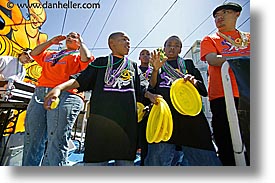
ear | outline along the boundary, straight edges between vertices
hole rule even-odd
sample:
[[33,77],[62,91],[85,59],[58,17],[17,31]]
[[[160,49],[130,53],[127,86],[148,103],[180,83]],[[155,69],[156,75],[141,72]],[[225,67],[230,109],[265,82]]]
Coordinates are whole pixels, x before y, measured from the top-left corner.
[[112,39],[111,38],[108,42],[109,48],[112,49],[114,44],[114,40]]
[[240,12],[236,12],[237,18],[240,16]]

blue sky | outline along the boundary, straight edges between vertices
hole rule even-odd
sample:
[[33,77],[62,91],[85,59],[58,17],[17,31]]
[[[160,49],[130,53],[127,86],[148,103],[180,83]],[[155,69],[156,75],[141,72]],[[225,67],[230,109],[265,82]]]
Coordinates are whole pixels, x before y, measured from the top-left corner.
[[[131,46],[129,58],[139,62],[138,59],[139,52],[145,47],[151,51],[163,45],[164,41],[171,35],[178,35],[184,41],[181,55],[183,55],[197,39],[201,39],[206,35],[212,32],[215,28],[212,12],[216,6],[222,4],[225,0],[136,0],[100,0],[100,8],[96,9],[68,9],[66,15],[66,9],[59,8],[51,9],[46,9],[47,16],[47,20],[41,28],[41,32],[47,33],[50,38],[61,33],[66,34],[71,31],[75,31],[81,33],[88,48],[94,48],[93,53],[96,57],[109,54],[110,52],[107,43],[107,39],[110,34],[115,31],[123,31],[129,35],[131,42]],[[244,24],[239,28],[243,31],[250,31],[250,0],[232,0],[243,6],[243,10],[237,25]],[[99,0],[72,0],[73,3],[97,3]],[[160,19],[172,5],[172,7],[160,22]],[[58,0],[46,0],[50,3],[56,3]],[[28,0],[19,0],[15,2],[26,3]],[[88,21],[94,10],[94,13],[89,23]],[[67,0],[59,0],[60,2],[67,2]],[[41,0],[42,4],[47,1]],[[151,33],[144,39],[149,32]],[[111,8],[112,10],[110,15]]]

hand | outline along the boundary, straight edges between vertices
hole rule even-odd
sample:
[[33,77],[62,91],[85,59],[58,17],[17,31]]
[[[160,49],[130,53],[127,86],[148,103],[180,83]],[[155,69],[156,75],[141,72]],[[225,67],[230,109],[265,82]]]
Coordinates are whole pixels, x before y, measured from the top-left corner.
[[44,99],[44,103],[43,105],[46,110],[51,110],[51,108],[49,104],[57,99],[61,92],[61,90],[57,87],[56,87],[50,91],[45,97]]
[[2,74],[0,74],[0,81],[4,81],[5,79],[4,75]]
[[62,43],[60,42],[66,39],[66,36],[58,35],[60,36],[53,37],[50,41],[52,44],[61,45]]
[[78,33],[77,32],[78,38],[80,43],[84,43],[83,40],[82,36]]
[[161,60],[160,52],[156,53],[155,49],[151,54],[151,58],[149,60],[150,63],[152,64],[154,71],[158,71],[163,65],[167,60],[169,58],[165,57]]
[[199,80],[196,80],[194,76],[190,74],[185,74],[184,79],[183,77],[184,81],[184,82],[189,81],[195,86],[196,86],[196,85],[198,81]]
[[158,104],[157,99],[158,98],[164,98],[160,95],[156,94],[152,94],[152,93],[148,91],[145,93],[145,97],[149,99],[153,104]]

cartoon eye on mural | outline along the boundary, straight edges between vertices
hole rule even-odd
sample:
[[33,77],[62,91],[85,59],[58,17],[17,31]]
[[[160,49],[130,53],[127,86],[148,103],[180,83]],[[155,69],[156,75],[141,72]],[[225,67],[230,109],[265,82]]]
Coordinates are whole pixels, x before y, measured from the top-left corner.
[[[13,3],[8,0],[1,0],[0,3],[0,56],[4,56],[7,55],[17,57],[21,54],[23,50],[27,48],[32,49],[36,47],[37,45],[47,41],[48,37],[47,34],[40,32],[40,28],[46,20],[46,14],[45,10],[42,6],[40,0],[29,0],[25,3],[28,4],[28,16],[25,18],[22,13],[21,9],[14,3]],[[26,72],[26,76],[24,80],[26,82],[30,82],[34,84],[40,76],[42,69],[36,62],[25,64]]]

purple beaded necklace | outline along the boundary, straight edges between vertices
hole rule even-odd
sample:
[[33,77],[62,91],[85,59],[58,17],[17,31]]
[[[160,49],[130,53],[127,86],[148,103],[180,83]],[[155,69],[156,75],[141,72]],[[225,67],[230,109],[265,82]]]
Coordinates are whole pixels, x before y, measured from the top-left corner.
[[183,78],[184,76],[187,72],[187,71],[184,59],[180,57],[178,57],[177,60],[177,62],[179,69],[176,69],[171,66],[168,62],[169,61],[165,62],[165,63],[162,67],[162,68],[168,75],[168,76],[174,80],[178,79],[179,78]]
[[105,73],[104,81],[106,85],[111,86],[115,83],[116,80],[127,67],[128,65],[128,59],[129,58],[125,57],[120,60],[124,59],[123,60],[116,70],[114,71],[116,72],[112,73],[113,69],[113,56],[111,54],[108,56],[108,60],[107,67]]

